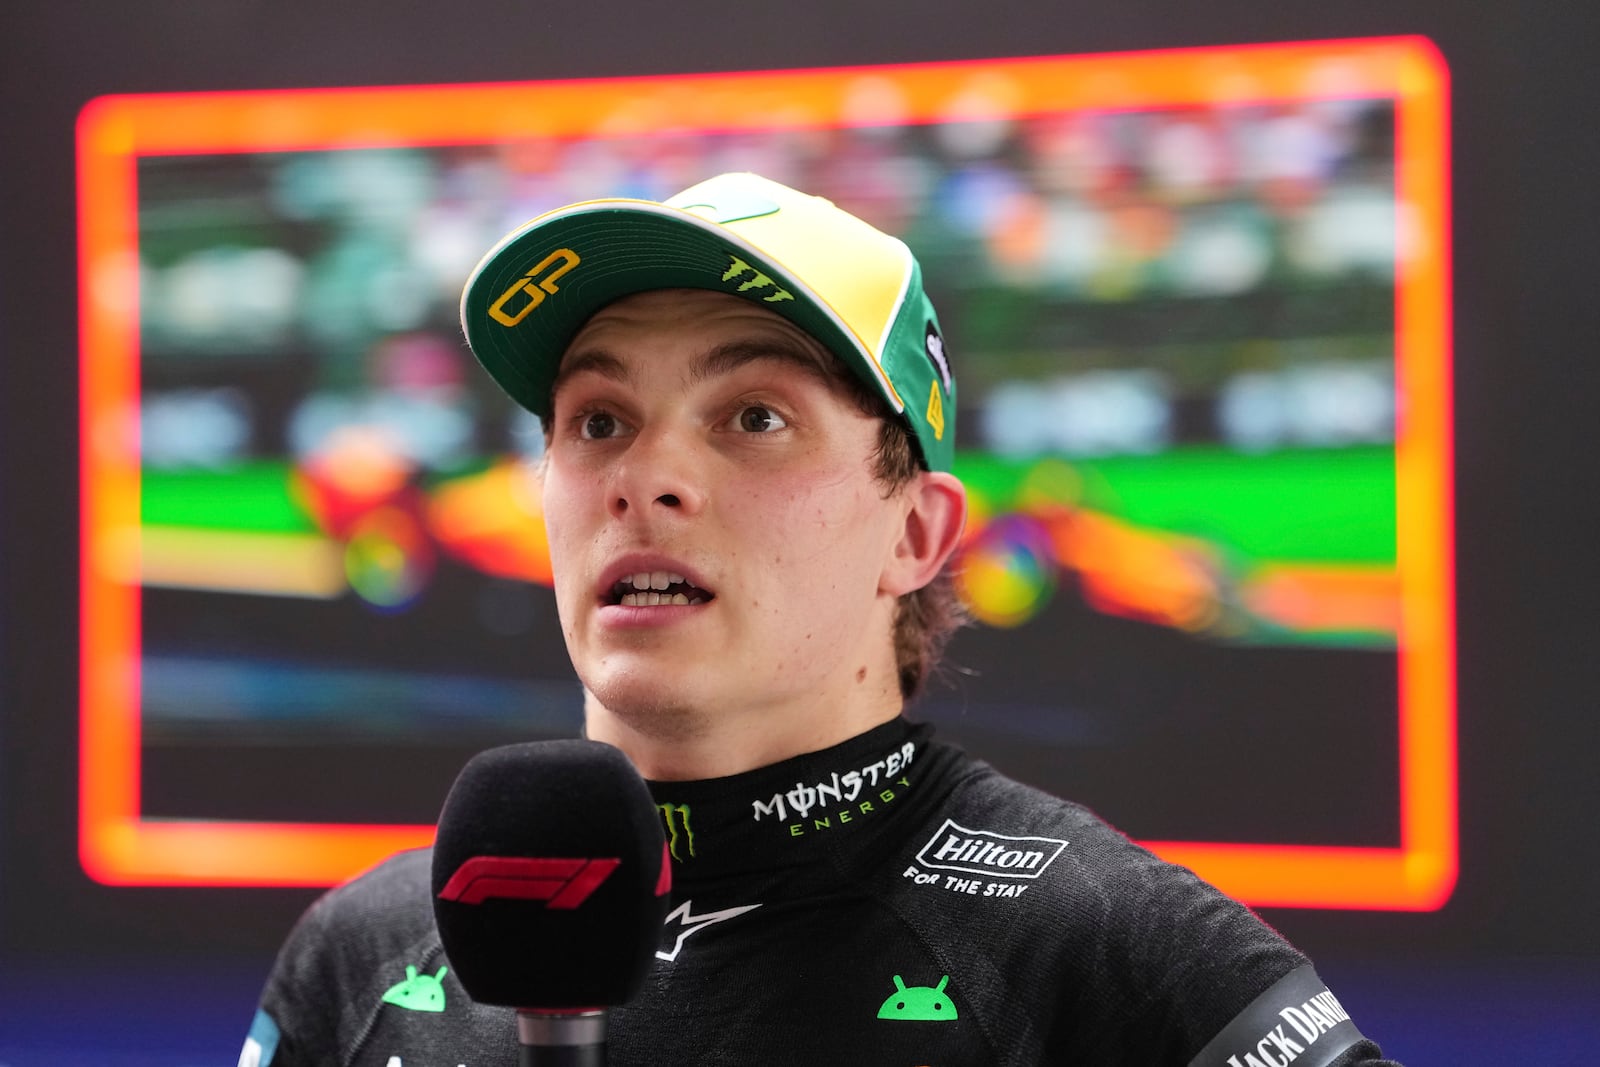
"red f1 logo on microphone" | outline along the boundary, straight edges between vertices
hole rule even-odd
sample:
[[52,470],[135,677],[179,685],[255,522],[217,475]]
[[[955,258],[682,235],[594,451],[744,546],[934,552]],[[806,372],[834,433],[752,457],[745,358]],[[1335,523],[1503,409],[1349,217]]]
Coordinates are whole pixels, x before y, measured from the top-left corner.
[[574,909],[580,906],[621,863],[615,858],[580,859],[554,859],[523,857],[478,856],[464,861],[439,893],[440,899],[475,905],[491,899],[542,900],[551,909]]

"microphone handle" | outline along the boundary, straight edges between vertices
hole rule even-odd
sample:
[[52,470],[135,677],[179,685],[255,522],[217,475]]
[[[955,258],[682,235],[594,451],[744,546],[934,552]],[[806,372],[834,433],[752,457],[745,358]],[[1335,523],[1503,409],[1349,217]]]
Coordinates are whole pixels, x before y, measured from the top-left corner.
[[520,1049],[519,1067],[605,1067],[607,1062],[605,1045],[577,1046],[536,1046],[522,1045]]
[[543,1012],[532,1009],[517,1009],[517,1023],[520,1052],[519,1067],[606,1067],[605,1010],[590,1010],[571,1012]]

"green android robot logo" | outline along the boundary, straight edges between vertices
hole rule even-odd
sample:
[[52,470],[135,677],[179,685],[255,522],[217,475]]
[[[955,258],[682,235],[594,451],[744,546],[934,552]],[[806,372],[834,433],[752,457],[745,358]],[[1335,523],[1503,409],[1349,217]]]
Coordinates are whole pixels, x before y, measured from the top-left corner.
[[956,1007],[944,990],[949,981],[949,975],[943,976],[936,987],[907,987],[899,974],[892,976],[897,989],[884,1001],[877,1014],[878,1019],[909,1021],[955,1021],[958,1016]]
[[442,979],[448,971],[448,967],[441,967],[436,975],[418,974],[417,967],[408,965],[406,969],[407,978],[388,989],[382,996],[382,1002],[393,1004],[406,1010],[428,1012],[443,1012],[446,1007]]

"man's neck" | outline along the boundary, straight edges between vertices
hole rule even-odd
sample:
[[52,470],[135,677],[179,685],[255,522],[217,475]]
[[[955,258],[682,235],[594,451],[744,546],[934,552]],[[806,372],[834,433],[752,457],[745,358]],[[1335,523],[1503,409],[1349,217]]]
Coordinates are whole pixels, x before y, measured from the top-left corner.
[[682,711],[622,715],[605,708],[591,695],[586,695],[585,734],[590,739],[614,745],[623,751],[643,777],[657,781],[687,781],[726,777],[767,766],[803,754],[829,748],[896,718],[903,706],[896,692],[891,699],[851,708],[803,713],[765,710],[736,715],[704,716]]

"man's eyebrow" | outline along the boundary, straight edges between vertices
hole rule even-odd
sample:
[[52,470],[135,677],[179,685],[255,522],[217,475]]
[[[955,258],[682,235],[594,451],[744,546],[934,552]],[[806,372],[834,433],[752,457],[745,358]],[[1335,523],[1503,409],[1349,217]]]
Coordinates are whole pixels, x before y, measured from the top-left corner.
[[[729,373],[751,363],[765,360],[782,363],[811,375],[824,384],[833,385],[839,382],[846,371],[831,354],[783,339],[749,338],[732,340],[716,346],[700,357],[690,366],[687,377],[690,384],[697,384],[716,376]],[[570,379],[580,374],[591,373],[622,385],[629,385],[634,378],[630,367],[620,359],[603,349],[596,348],[581,351],[564,358],[551,387],[552,399]]]
[[592,373],[620,384],[628,384],[632,377],[630,370],[621,360],[603,350],[593,349],[563,359],[551,387],[552,398],[567,380],[580,373]]
[[690,383],[697,383],[716,376],[729,373],[750,363],[765,360],[780,362],[813,375],[825,384],[835,383],[842,368],[834,365],[835,357],[789,341],[763,338],[731,340],[715,347],[692,363],[688,376]]

